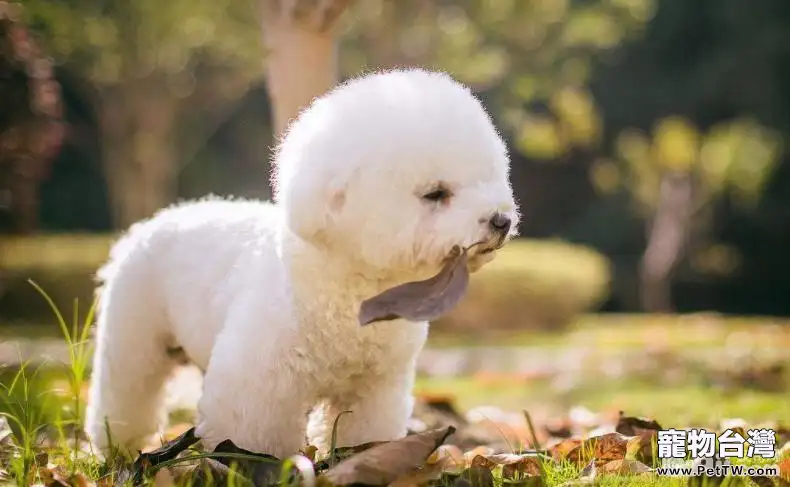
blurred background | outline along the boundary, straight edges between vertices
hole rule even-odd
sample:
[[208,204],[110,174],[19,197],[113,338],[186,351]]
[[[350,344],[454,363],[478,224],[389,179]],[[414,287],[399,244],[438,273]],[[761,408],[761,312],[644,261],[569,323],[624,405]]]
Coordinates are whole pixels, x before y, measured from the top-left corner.
[[425,394],[449,394],[470,408],[484,400],[513,408],[622,408],[659,415],[668,408],[691,419],[738,416],[789,419],[785,366],[790,339],[785,317],[790,313],[790,161],[784,142],[790,133],[790,8],[787,0],[325,0],[59,0],[24,0],[21,4],[0,1],[0,330],[7,358],[21,343],[33,350],[58,332],[51,310],[27,280],[33,278],[68,316],[76,298],[85,310],[92,299],[92,276],[117,232],[175,200],[213,193],[269,199],[270,154],[278,134],[303,105],[341,80],[368,70],[397,66],[418,66],[444,70],[471,86],[491,112],[511,148],[513,185],[523,213],[520,239],[507,247],[497,261],[474,277],[469,295],[456,310],[438,323],[421,367]]

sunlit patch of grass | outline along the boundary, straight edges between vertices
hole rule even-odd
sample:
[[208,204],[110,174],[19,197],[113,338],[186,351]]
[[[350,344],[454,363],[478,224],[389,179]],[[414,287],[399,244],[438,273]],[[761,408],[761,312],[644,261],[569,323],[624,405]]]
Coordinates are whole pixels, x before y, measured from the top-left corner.
[[704,425],[716,425],[724,418],[741,418],[751,422],[774,421],[790,418],[790,406],[786,394],[747,390],[727,392],[690,383],[668,387],[630,379],[614,380],[601,380],[584,383],[569,391],[559,392],[552,388],[551,383],[543,380],[488,384],[473,377],[441,378],[420,377],[417,381],[416,390],[418,394],[449,396],[455,398],[458,408],[464,410],[483,405],[495,405],[506,410],[536,409],[553,411],[558,415],[577,405],[585,406],[593,411],[621,410],[631,414],[656,418],[660,423],[680,427],[697,424]]
[[723,317],[711,314],[666,315],[630,314],[589,314],[580,316],[568,328],[558,332],[547,330],[508,330],[486,329],[478,333],[455,333],[450,330],[432,330],[429,339],[429,347],[468,347],[491,346],[553,348],[581,345],[602,350],[642,349],[646,347],[662,347],[674,349],[690,349],[719,348],[738,345],[738,339],[746,339],[746,344],[761,348],[790,349],[790,320],[756,317]]
[[[543,378],[488,381],[473,377],[451,378],[419,378],[417,392],[455,396],[460,410],[479,405],[495,405],[507,410],[552,410],[562,414],[571,406],[582,405],[594,411],[620,409],[630,414],[655,417],[664,426],[717,425],[721,419],[739,417],[751,422],[790,419],[790,405],[784,393],[771,393],[744,389],[727,392],[707,385],[700,376],[690,373],[668,385],[665,378],[623,376],[611,379],[584,372],[572,386],[560,389],[552,380]],[[68,350],[68,362],[65,367],[50,363],[34,368],[23,362],[20,367],[0,373],[0,411],[10,423],[13,454],[1,461],[21,486],[37,482],[37,461],[39,453],[46,452],[50,463],[64,467],[69,474],[77,472],[92,480],[115,476],[120,466],[113,460],[106,462],[88,450],[82,434],[84,407],[83,391],[87,382],[91,347],[89,339],[94,307],[81,319],[76,302],[70,324],[41,287],[34,285],[52,310]],[[722,348],[745,345],[761,351],[787,346],[788,333],[771,321],[742,319],[720,320],[715,317],[660,317],[597,316],[583,318],[566,334],[530,333],[493,336],[491,344],[542,346],[552,350],[579,345],[604,350],[639,350],[658,345],[666,349],[692,351],[700,347]],[[646,476],[598,475],[594,485],[685,486],[687,479]],[[545,485],[556,486],[578,479],[581,469],[574,464],[548,462],[544,464]],[[173,466],[217,455],[193,452],[188,459],[177,458],[160,466]],[[180,412],[179,421],[191,421],[190,412]],[[499,476],[494,480],[497,487],[511,485]],[[284,485],[296,485],[284,475],[280,479]],[[456,337],[446,344],[460,344],[464,338]],[[57,384],[64,384],[62,392],[55,392]],[[433,343],[443,344],[441,334]],[[230,484],[237,483],[237,477],[231,475]]]
[[36,462],[37,449],[39,436],[49,424],[47,396],[37,389],[34,381],[38,371],[29,372],[27,363],[23,363],[11,377],[7,384],[4,380],[0,385],[0,397],[3,409],[0,413],[6,420],[10,429],[13,449],[8,465],[13,476],[18,483],[25,484],[32,482],[34,469]]
[[[69,353],[69,359],[65,367],[45,362],[37,364],[33,371],[26,361],[15,369],[0,375],[2,391],[2,406],[0,413],[6,417],[12,432],[12,442],[15,452],[9,463],[14,479],[21,485],[27,485],[37,480],[37,455],[43,451],[47,454],[47,462],[64,465],[71,476],[78,471],[90,475],[100,475],[103,469],[101,463],[94,455],[81,450],[84,412],[82,392],[87,382],[92,346],[89,337],[95,306],[91,306],[84,320],[80,320],[78,305],[75,301],[71,326],[67,324],[66,319],[44,290],[31,281],[31,285],[38,291],[49,306],[57,321]],[[57,388],[56,384],[63,379],[68,386],[65,393]],[[46,442],[46,449],[42,450],[42,442]]]
[[83,419],[84,413],[82,405],[82,392],[88,380],[88,368],[92,355],[93,345],[90,339],[90,330],[93,323],[96,306],[96,299],[91,305],[84,320],[80,322],[78,301],[74,302],[72,327],[68,326],[65,319],[53,301],[41,287],[31,281],[31,283],[46,301],[57,320],[60,329],[69,351],[69,360],[66,372],[69,386],[69,393],[72,400],[71,420],[66,423],[72,428],[74,447],[72,461],[76,462],[78,458],[80,439],[79,435],[83,430]]

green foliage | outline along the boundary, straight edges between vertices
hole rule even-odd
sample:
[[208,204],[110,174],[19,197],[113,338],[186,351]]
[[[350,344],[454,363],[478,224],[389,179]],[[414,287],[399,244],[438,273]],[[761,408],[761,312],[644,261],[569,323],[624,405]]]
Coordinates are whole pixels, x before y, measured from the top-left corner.
[[437,328],[486,330],[522,328],[527,327],[552,328],[564,326],[574,317],[595,307],[608,295],[608,288],[611,277],[609,264],[606,258],[592,249],[559,241],[551,241],[520,239],[505,246],[494,261],[472,276],[468,293],[456,309],[437,322]]
[[[505,246],[494,261],[472,276],[469,293],[456,310],[439,322],[437,326],[472,327],[557,326],[594,307],[607,296],[610,277],[609,263],[604,256],[589,248],[556,241],[519,239]],[[83,301],[91,299],[94,283],[91,276],[107,257],[114,235],[60,235],[7,239],[0,242],[9,251],[4,253],[0,265],[9,271],[7,292],[0,303],[15,303],[15,318],[39,321],[45,316],[40,311],[40,296],[31,291],[27,279],[31,276],[45,288],[55,305],[69,303],[76,297]]]
[[44,0],[26,0],[24,4],[29,23],[40,31],[59,60],[73,66],[97,85],[104,86],[128,82],[158,73],[166,76],[172,93],[179,94],[188,91],[195,82],[195,70],[200,61],[241,70],[259,71],[261,62],[260,35],[256,12],[257,3],[250,0],[180,0],[161,2],[156,0],[120,1],[74,0],[67,2],[52,2]]
[[28,363],[23,363],[16,372],[12,374],[9,381],[3,380],[0,384],[0,416],[5,418],[10,429],[14,452],[9,461],[12,473],[20,485],[27,485],[31,482],[36,460],[37,449],[40,434],[44,431],[51,419],[48,415],[49,407],[48,395],[39,389],[35,380],[38,373],[38,368],[31,373],[28,369]]
[[682,117],[673,116],[658,120],[651,135],[632,129],[623,131],[616,139],[615,160],[601,159],[592,168],[593,181],[601,192],[609,193],[624,187],[631,191],[636,201],[645,209],[652,210],[657,205],[660,180],[664,173],[671,171],[693,175],[697,184],[695,198],[699,206],[730,189],[737,203],[752,205],[757,203],[765,185],[779,161],[782,151],[782,139],[779,133],[760,124],[752,119],[742,118],[716,124],[705,132],[701,132],[692,122]]
[[68,346],[69,360],[67,367],[67,375],[69,387],[69,394],[72,399],[71,419],[60,423],[69,425],[74,431],[73,444],[72,465],[78,461],[79,445],[79,436],[84,427],[83,421],[82,394],[88,380],[88,370],[93,350],[93,343],[90,336],[90,332],[94,319],[97,301],[95,300],[85,316],[84,321],[80,322],[78,299],[74,300],[72,327],[68,326],[64,317],[48,294],[42,288],[32,281],[29,282],[45,300],[57,321],[64,340]]
[[[466,0],[459,2],[434,2],[371,0],[359,3],[349,16],[341,52],[344,72],[355,73],[361,68],[402,64],[430,66],[445,70],[486,94],[487,105],[511,134],[520,150],[532,156],[549,159],[561,156],[574,147],[587,147],[598,143],[601,128],[597,115],[591,109],[591,97],[583,88],[590,75],[590,63],[595,56],[610,50],[639,32],[652,17],[656,7],[655,0],[610,0],[591,2],[576,2],[569,0],[503,1]],[[527,108],[531,102],[549,103],[553,115],[541,114]]]

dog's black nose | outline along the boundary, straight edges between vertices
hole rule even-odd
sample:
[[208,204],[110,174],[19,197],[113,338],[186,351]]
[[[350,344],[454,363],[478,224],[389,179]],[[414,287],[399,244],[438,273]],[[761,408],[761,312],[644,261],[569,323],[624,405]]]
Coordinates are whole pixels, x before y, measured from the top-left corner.
[[489,221],[490,226],[494,231],[505,234],[510,230],[511,225],[512,221],[506,214],[502,213],[496,213]]

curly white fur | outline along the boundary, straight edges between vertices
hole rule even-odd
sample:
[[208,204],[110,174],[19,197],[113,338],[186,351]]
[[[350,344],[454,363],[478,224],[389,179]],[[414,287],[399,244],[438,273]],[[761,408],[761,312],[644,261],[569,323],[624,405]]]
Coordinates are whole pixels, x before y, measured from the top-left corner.
[[[167,352],[179,348],[205,373],[197,433],[208,447],[228,438],[244,448],[285,457],[304,446],[306,433],[312,443],[326,449],[334,419],[343,409],[354,412],[340,421],[340,446],[402,437],[411,413],[415,360],[426,339],[427,324],[397,320],[361,328],[356,320],[361,301],[397,284],[434,275],[453,246],[488,241],[470,258],[476,269],[493,258],[492,249],[513,234],[518,216],[509,181],[509,163],[506,148],[481,104],[469,91],[446,75],[415,69],[372,74],[346,83],[316,101],[299,116],[281,142],[274,163],[275,203],[210,199],[173,206],[134,226],[113,248],[109,262],[98,274],[102,281],[95,357],[86,429],[94,443],[106,449],[108,424],[113,442],[132,451],[143,446],[162,424],[164,385],[177,363]],[[498,231],[490,225],[493,216],[513,220],[512,228]],[[424,197],[439,188],[445,191],[444,197]]]

